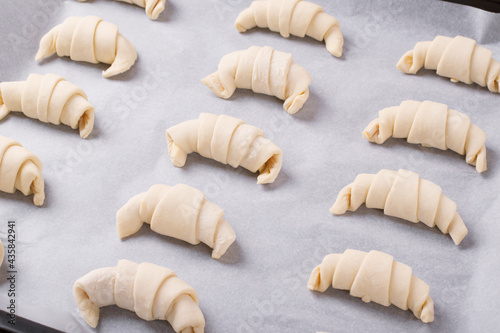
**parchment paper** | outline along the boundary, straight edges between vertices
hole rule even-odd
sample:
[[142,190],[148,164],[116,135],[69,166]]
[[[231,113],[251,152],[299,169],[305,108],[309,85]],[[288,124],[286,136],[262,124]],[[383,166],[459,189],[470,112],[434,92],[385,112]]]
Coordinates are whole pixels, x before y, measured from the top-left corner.
[[[39,209],[20,193],[0,195],[0,231],[5,242],[8,218],[17,222],[18,304],[51,307],[78,314],[71,290],[74,281],[93,269],[116,265],[119,259],[150,262],[170,268],[197,290],[206,320],[206,332],[389,332],[492,332],[498,330],[500,302],[499,184],[500,178],[498,117],[500,96],[478,86],[452,83],[430,71],[423,70],[416,76],[402,74],[395,66],[399,58],[420,40],[431,40],[437,35],[472,37],[500,58],[499,16],[481,10],[438,1],[315,1],[339,19],[345,39],[344,55],[339,60],[328,53],[324,44],[308,38],[283,38],[278,34],[259,28],[240,35],[233,26],[235,18],[251,1],[231,0],[191,1],[169,0],[158,21],[150,21],[142,8],[114,1],[0,1],[1,81],[25,80],[30,73],[57,73],[83,89],[96,109],[96,128],[87,141],[81,139],[76,131],[62,125],[53,126],[13,113],[0,122],[0,133],[17,140],[43,160],[47,203]],[[195,246],[153,233],[146,224],[138,234],[121,242],[115,230],[115,212],[130,198],[157,183],[173,184],[185,183],[204,191],[208,199],[222,207],[238,238],[219,262],[210,258],[211,249],[202,244]],[[328,253],[342,253],[346,248],[384,251],[413,268],[413,273],[428,283],[435,303],[435,322],[427,325],[416,319],[410,311],[363,302],[344,291],[330,289],[323,294],[309,291],[306,286],[310,272]],[[360,173],[377,173],[381,168],[411,170],[443,187],[443,193],[455,201],[470,233],[459,247],[437,229],[384,216],[382,211],[364,208],[337,218],[328,212],[339,191]],[[197,118],[200,112],[225,113],[259,127],[284,151],[283,170],[273,185],[258,186],[255,174],[226,166],[193,153],[184,168],[175,168],[169,160],[164,129],[183,121]],[[397,105],[408,99],[437,101],[467,114],[487,135],[488,171],[481,175],[457,153],[416,146],[393,138],[380,147],[361,138],[362,129],[385,107]],[[293,54],[294,60],[307,69],[313,78],[310,98],[298,114],[289,116],[278,99],[239,89],[230,100],[219,99],[199,79],[215,71],[222,55],[254,45],[268,46]],[[37,64],[34,60],[40,37],[67,17],[93,14],[117,25],[121,33],[135,45],[140,59],[128,72],[110,79],[101,78],[101,71],[109,66],[79,63],[54,56]],[[144,322],[133,313],[114,306],[102,309],[98,332],[173,332],[168,322]],[[7,294],[6,266],[0,268],[0,293]]]

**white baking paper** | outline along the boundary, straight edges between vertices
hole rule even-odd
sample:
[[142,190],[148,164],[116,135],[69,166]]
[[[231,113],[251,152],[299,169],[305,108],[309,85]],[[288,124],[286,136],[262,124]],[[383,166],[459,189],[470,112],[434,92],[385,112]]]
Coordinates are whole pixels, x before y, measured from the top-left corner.
[[[340,1],[314,0],[339,20],[345,39],[344,54],[339,60],[328,53],[324,44],[309,38],[283,38],[277,33],[257,28],[240,35],[233,26],[238,13],[250,5],[250,1],[234,0],[187,1],[167,0],[166,8],[157,21],[150,21],[142,8],[115,1],[1,0],[0,5],[0,81],[25,80],[30,73],[56,73],[84,89],[96,110],[96,127],[87,141],[68,127],[45,124],[13,112],[0,122],[0,134],[16,139],[43,160],[47,202],[39,209],[24,195],[0,193],[0,231],[5,244],[8,219],[16,220],[17,303],[59,309],[78,315],[72,292],[73,282],[93,269],[116,265],[121,258],[167,266],[197,290],[206,320],[206,332],[492,332],[498,330],[500,302],[500,222],[499,95],[478,86],[453,83],[431,71],[421,70],[416,76],[406,75],[395,68],[399,58],[419,41],[432,39],[437,35],[471,37],[500,57],[500,17],[477,9],[438,1]],[[219,261],[210,258],[211,249],[202,244],[196,246],[153,233],[147,224],[134,236],[120,241],[115,230],[115,213],[131,197],[158,183],[173,185],[182,182],[204,191],[208,199],[222,207],[238,238]],[[425,325],[409,312],[372,303],[367,304],[343,291],[311,292],[306,287],[309,274],[325,255],[350,249],[385,251],[413,268],[414,274],[429,284],[435,304],[435,322]],[[384,216],[382,211],[364,208],[337,218],[328,212],[339,191],[360,173],[375,173],[382,169],[409,169],[441,186],[444,194],[454,200],[470,232],[459,247],[437,229]],[[231,115],[261,128],[284,152],[283,168],[274,185],[256,185],[256,174],[228,167],[195,154],[190,155],[184,168],[173,167],[167,152],[165,129],[182,121],[197,118],[200,112]],[[458,154],[409,144],[405,140],[389,139],[383,146],[370,143],[360,137],[363,129],[385,107],[397,105],[408,99],[437,101],[465,113],[487,134],[488,170],[481,175]],[[228,101],[219,98],[199,81],[216,70],[222,55],[254,45],[271,47],[292,54],[296,62],[308,70],[312,77],[310,98],[296,116],[286,114],[279,99],[239,89]],[[120,32],[136,46],[139,61],[127,72],[108,80],[100,75],[109,65],[80,63],[54,56],[37,63],[33,60],[41,37],[53,26],[72,16],[96,15],[119,26]],[[97,332],[173,332],[168,322],[144,322],[133,313],[114,306],[103,308]],[[0,293],[7,294],[7,266],[0,267]]]

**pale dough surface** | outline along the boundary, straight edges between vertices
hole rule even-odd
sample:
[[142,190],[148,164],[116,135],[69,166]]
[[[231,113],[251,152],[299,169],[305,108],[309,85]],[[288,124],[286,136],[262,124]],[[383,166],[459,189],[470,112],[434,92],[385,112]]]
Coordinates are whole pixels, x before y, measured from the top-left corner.
[[190,186],[182,184],[172,186],[156,184],[148,190],[133,197],[116,213],[116,226],[119,237],[123,238],[138,232],[144,222],[150,224],[152,230],[158,233],[183,240],[194,245],[202,242],[213,248],[212,257],[217,260],[223,255],[236,238],[235,232],[229,223],[223,218],[224,212],[220,207],[206,199],[202,192]]
[[232,96],[236,88],[249,89],[257,93],[275,96],[284,101],[283,107],[288,113],[293,114],[300,110],[309,97],[309,86],[312,80],[309,74],[305,69],[294,62],[291,54],[277,51],[268,46],[263,47],[253,46],[246,50],[236,51],[224,56],[221,60],[218,67],[218,71],[204,78],[202,82],[212,90],[219,97],[226,99]]
[[282,150],[272,142],[264,137],[263,131],[254,126],[246,124],[243,120],[225,115],[217,115],[205,113],[201,113],[198,119],[187,121],[169,128],[165,131],[168,145],[168,151],[173,164],[178,167],[184,166],[188,153],[197,152],[204,157],[213,159],[221,163],[230,165],[235,168],[240,166],[252,172],[259,171],[258,184],[273,183],[282,168]]
[[406,170],[393,171],[389,170],[382,170],[375,174],[361,174],[356,177],[355,181],[342,189],[330,210],[331,214],[340,215],[348,211],[356,211],[364,202],[367,208],[383,209],[385,215],[397,217],[415,223],[422,222],[431,228],[436,226],[445,234],[449,233],[457,246],[467,234],[468,230],[457,211],[457,204],[444,195],[440,187],[432,182],[422,179],[416,173]]
[[413,268],[394,260],[393,256],[382,252],[373,250],[369,252],[349,249],[342,254],[335,253],[327,255],[323,260],[321,264],[315,267],[310,276],[308,283],[308,289],[323,292],[331,285],[335,289],[349,290],[352,296],[361,298],[365,302],[374,302],[385,306],[394,305],[403,310],[411,310],[418,319],[425,323],[433,322],[434,318],[434,303],[430,295],[430,287],[423,281],[411,273]]
[[403,72],[409,74],[416,74],[423,67],[427,69],[435,70],[438,75],[450,78],[454,82],[462,82],[468,84],[475,83],[483,87],[487,87],[492,92],[499,92],[500,70],[500,63],[492,58],[492,51],[476,44],[476,41],[470,38],[459,36],[453,38],[444,36],[438,36],[432,41],[418,42],[413,49],[404,54],[397,64],[397,68]]
[[264,28],[268,28],[272,31],[280,33],[283,37],[287,38],[291,35],[301,37],[308,36],[320,41],[325,40],[327,49],[331,54],[337,57],[341,57],[344,40],[340,29],[338,20],[332,16],[325,13],[322,7],[314,3],[300,0],[265,0],[261,1],[255,1],[251,3],[250,7],[242,11],[237,18],[235,24],[236,29],[240,32],[244,32],[255,27]]
[[45,198],[44,185],[44,179],[42,175],[42,164],[38,157],[25,148],[18,142],[10,138],[0,135],[0,191],[8,193],[14,193],[17,189],[27,196],[34,193],[33,200],[34,204],[38,206],[42,206]]
[[[167,0],[116,0],[118,1],[127,2],[125,3],[133,4],[137,5],[137,6],[145,8],[145,11],[148,17],[153,20],[156,20],[161,12],[165,9],[165,1]],[[85,0],[79,0],[77,1],[83,2],[87,1]]]
[[43,36],[40,42],[38,51],[35,57],[36,61],[41,60],[55,53],[60,57],[64,56],[68,56],[75,61],[82,61],[92,63],[98,63],[100,62],[112,65],[101,74],[107,78],[124,72],[134,65],[137,58],[137,54],[134,46],[118,31],[118,27],[111,23],[104,21],[99,17],[90,15],[83,17],[69,17],[62,23],[56,26]]
[[81,138],[87,138],[94,126],[94,107],[88,102],[88,98],[84,91],[75,85],[67,81],[63,77],[53,74],[47,74],[43,75],[35,74],[30,74],[26,81],[4,82],[0,83],[0,120],[4,118],[10,111],[21,112],[28,117],[37,119],[43,122],[58,125],[62,123],[74,129],[79,129]]
[[128,260],[120,260],[116,267],[107,267],[93,270],[76,281],[73,287],[73,294],[81,315],[86,322],[93,328],[97,326],[99,319],[99,307],[114,305],[134,312],[141,318],[148,321],[155,320],[167,320],[176,332],[189,333],[203,333],[205,324],[204,317],[199,307],[199,301],[196,291],[184,281],[178,278],[174,271],[151,263],[143,263],[139,264]]
[[422,102],[410,100],[402,102],[399,106],[385,108],[379,111],[379,117],[370,123],[363,132],[363,138],[382,145],[389,137],[400,138],[406,138],[409,143],[420,144],[426,147],[433,147],[443,150],[450,149],[462,155],[466,155],[466,162],[476,166],[477,172],[484,172],[487,168],[485,140],[486,142],[486,135],[482,129],[472,123],[467,115],[449,108],[444,104],[428,101]]

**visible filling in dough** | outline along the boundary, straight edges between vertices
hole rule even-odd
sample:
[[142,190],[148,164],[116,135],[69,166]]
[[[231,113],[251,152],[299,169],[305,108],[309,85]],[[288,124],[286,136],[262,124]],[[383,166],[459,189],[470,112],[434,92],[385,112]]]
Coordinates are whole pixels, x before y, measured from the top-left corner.
[[282,162],[282,151],[272,142],[265,138],[261,130],[253,126],[245,124],[242,120],[224,115],[217,116],[212,114],[201,113],[199,119],[187,121],[167,129],[166,134],[169,153],[173,164],[178,167],[184,166],[188,153],[197,152],[204,157],[214,159],[224,164],[228,164],[235,168],[241,166],[252,172],[262,171],[257,180],[259,184],[270,183],[274,182],[281,168]]
[[4,118],[10,111],[23,112],[26,116],[48,123],[58,125],[62,123],[74,129],[79,128],[81,137],[86,139],[94,127],[94,108],[88,101],[86,94],[79,88],[58,75],[51,74],[41,75],[31,73],[26,81],[8,82],[4,82],[0,83],[0,119]]

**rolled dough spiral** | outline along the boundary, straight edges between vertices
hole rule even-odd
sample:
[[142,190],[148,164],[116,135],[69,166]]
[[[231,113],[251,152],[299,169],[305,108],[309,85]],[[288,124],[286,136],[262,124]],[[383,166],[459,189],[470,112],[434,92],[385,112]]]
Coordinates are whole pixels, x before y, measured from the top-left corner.
[[[140,7],[145,8],[145,11],[148,17],[153,20],[156,20],[161,12],[164,10],[165,6],[165,1],[167,0],[116,0],[132,4],[134,4]],[[83,2],[87,1],[85,0],[79,0],[77,1]]]
[[152,230],[158,233],[183,240],[194,245],[203,242],[213,249],[212,257],[217,260],[223,255],[236,238],[235,233],[230,225],[223,217],[224,211],[218,206],[206,199],[202,192],[192,187],[183,184],[179,184],[172,187],[165,185],[154,185],[146,192],[141,193],[131,198],[116,214],[118,237],[123,238],[138,232],[144,222],[150,224]]
[[338,20],[332,16],[325,13],[322,7],[311,2],[299,0],[266,0],[264,1],[255,1],[246,9],[240,13],[236,20],[235,25],[236,29],[240,32],[244,32],[255,27],[264,28],[268,28],[272,31],[280,33],[283,37],[288,38],[290,34],[299,37],[309,36],[319,41],[325,40],[327,49],[331,54],[337,57],[341,57],[344,40],[340,29]]
[[217,115],[205,113],[201,113],[198,119],[190,120],[169,128],[166,132],[169,153],[173,164],[177,167],[183,167],[189,153],[198,152],[201,156],[213,159],[221,163],[230,165],[235,168],[240,166],[252,172],[261,172],[257,179],[259,184],[272,183],[280,172],[283,158],[281,149],[268,139],[264,137],[263,131],[256,127],[247,124],[242,120],[225,115]]
[[68,17],[63,23],[56,26],[43,36],[40,42],[39,49],[35,57],[36,62],[57,52],[58,57],[68,56],[75,61],[82,61],[92,63],[101,63],[112,64],[102,75],[107,78],[124,72],[131,68],[137,58],[137,54],[134,46],[118,31],[118,27],[112,23],[106,22],[96,16],[87,16],[85,17]]
[[462,82],[468,84],[475,83],[483,87],[487,87],[492,92],[499,92],[500,70],[500,63],[492,58],[492,51],[477,45],[475,40],[461,36],[453,37],[438,36],[432,41],[418,42],[415,46],[413,50],[406,52],[397,64],[397,68],[403,72],[409,74],[416,74],[420,68],[435,70],[438,75],[450,78],[452,82]]
[[36,206],[42,206],[45,198],[44,189],[44,180],[42,174],[42,164],[38,157],[25,148],[19,143],[12,139],[0,135],[0,191],[8,193],[14,193],[16,189],[22,192],[26,196],[34,193],[33,201]]
[[308,289],[323,292],[331,285],[334,289],[349,290],[352,296],[361,298],[366,303],[371,301],[385,306],[394,305],[403,310],[411,310],[418,319],[425,323],[433,322],[434,318],[434,304],[430,294],[430,287],[423,281],[411,273],[413,268],[394,260],[393,256],[379,251],[372,251],[368,252],[348,249],[342,254],[335,253],[326,256],[320,265],[314,268],[308,282]]
[[203,315],[198,305],[199,301],[196,291],[182,280],[177,277],[174,271],[151,263],[144,263],[138,264],[128,260],[119,260],[117,267],[107,267],[93,270],[76,281],[73,287],[73,294],[82,318],[93,328],[97,326],[99,318],[99,307],[114,305],[135,312],[140,318],[148,321],[155,320],[167,320],[176,332],[189,333],[203,333],[205,324]]
[[466,162],[476,166],[477,172],[484,172],[487,168],[485,140],[487,135],[478,127],[471,122],[468,116],[455,110],[449,109],[447,105],[429,101],[420,102],[408,100],[403,102],[398,106],[390,107],[379,111],[379,117],[370,123],[363,132],[363,138],[382,145],[389,137],[402,138],[407,138],[408,143],[421,144],[426,147],[433,147],[443,150],[450,149],[462,155],[466,155]]
[[236,51],[226,55],[221,60],[218,67],[218,71],[204,78],[202,82],[212,90],[219,97],[226,99],[232,96],[236,88],[250,89],[255,92],[273,96],[285,101],[283,107],[288,113],[293,114],[297,112],[303,105],[309,97],[309,86],[311,82],[311,78],[306,70],[294,62],[291,54],[277,51],[268,46],[264,47],[253,46],[246,50]]
[[396,217],[415,223],[422,222],[430,227],[436,226],[445,234],[449,234],[457,246],[469,232],[457,211],[457,204],[444,195],[440,187],[432,182],[419,178],[418,174],[407,170],[394,171],[390,170],[382,170],[375,174],[361,174],[356,177],[355,181],[342,189],[330,210],[331,214],[340,215],[348,211],[356,211],[365,202],[367,208],[383,209],[385,215]]
[[11,111],[23,112],[27,116],[31,118],[37,119],[43,122],[58,125],[62,123],[74,129],[79,128],[81,138],[86,138],[92,131],[94,124],[94,108],[88,101],[87,96],[83,90],[59,76],[54,74],[38,75],[40,74],[29,74],[27,81],[7,82],[0,83],[0,119],[3,119]]

